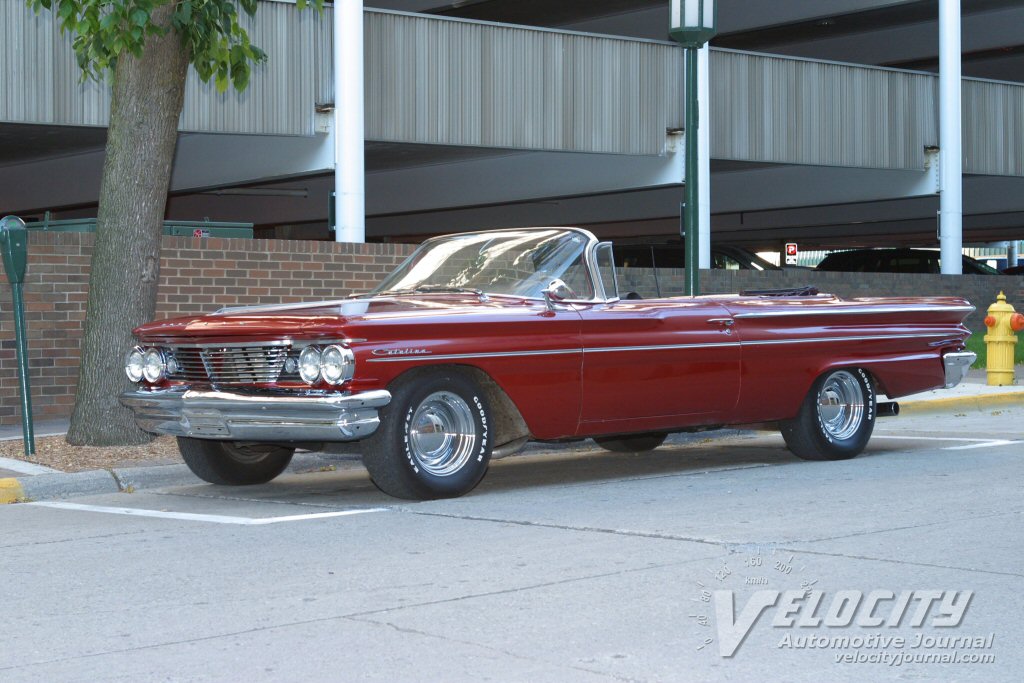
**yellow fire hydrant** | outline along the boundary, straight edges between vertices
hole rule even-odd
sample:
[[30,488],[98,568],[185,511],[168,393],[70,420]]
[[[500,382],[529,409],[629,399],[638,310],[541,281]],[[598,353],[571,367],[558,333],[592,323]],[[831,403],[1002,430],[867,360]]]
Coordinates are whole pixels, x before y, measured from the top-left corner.
[[1017,313],[1012,305],[1006,302],[1006,295],[1001,291],[995,303],[990,306],[984,322],[989,331],[984,337],[987,353],[987,384],[991,386],[1002,386],[1014,384],[1014,352],[1017,338],[1013,333],[1024,329],[1024,315]]

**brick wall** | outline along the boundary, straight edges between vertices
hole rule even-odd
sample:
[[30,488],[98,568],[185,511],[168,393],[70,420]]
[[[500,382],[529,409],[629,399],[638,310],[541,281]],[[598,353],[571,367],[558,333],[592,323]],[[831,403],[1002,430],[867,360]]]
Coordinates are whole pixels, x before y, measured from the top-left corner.
[[[357,245],[320,242],[164,237],[158,298],[158,318],[207,312],[224,305],[281,303],[342,296],[372,287],[412,250],[412,246],[376,244]],[[25,292],[33,405],[37,420],[70,415],[78,369],[79,341],[87,297],[92,235],[32,232]],[[1019,310],[1024,310],[1024,278],[1017,276],[955,276],[839,273],[799,270],[767,272],[743,271],[706,271],[701,273],[703,293],[809,285],[844,296],[954,295],[969,298],[979,309],[967,322],[977,332],[983,331],[984,311],[1001,289]],[[0,277],[0,424],[15,424],[19,420],[14,335],[9,285]],[[621,292],[636,291],[648,298],[657,292],[652,269],[620,269]],[[684,271],[665,268],[658,273],[663,296],[680,295]]]
[[[412,251],[413,246],[398,244],[338,244],[326,242],[167,237],[163,238],[160,286],[158,292],[158,318],[207,312],[226,305],[284,303],[341,296],[371,288]],[[93,240],[92,234],[32,232],[30,236],[29,263],[24,291],[33,409],[37,420],[69,416],[78,372],[79,344],[88,293],[88,279]],[[16,358],[10,286],[0,276],[0,424],[15,424],[20,420]]]

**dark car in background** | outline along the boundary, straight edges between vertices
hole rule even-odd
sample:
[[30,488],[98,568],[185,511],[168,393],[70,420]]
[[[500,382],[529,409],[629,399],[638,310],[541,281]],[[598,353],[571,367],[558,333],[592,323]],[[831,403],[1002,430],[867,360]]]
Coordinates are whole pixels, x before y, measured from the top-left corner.
[[[940,252],[926,249],[895,248],[863,249],[836,252],[826,256],[818,265],[816,269],[826,271],[855,272],[927,273],[936,274],[941,273],[940,262]],[[965,255],[963,259],[962,273],[969,274],[999,275],[999,271],[985,264]]]
[[[685,245],[681,243],[623,243],[617,241],[615,245],[615,267],[654,268],[685,268]],[[742,248],[728,245],[711,245],[711,269],[772,271],[781,268]]]

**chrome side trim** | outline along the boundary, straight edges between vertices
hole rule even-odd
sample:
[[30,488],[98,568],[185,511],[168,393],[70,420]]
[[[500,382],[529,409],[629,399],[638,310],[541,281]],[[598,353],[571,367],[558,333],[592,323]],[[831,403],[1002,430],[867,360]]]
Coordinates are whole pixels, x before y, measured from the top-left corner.
[[348,394],[258,395],[219,391],[179,390],[129,391],[120,396],[121,403],[132,410],[139,427],[147,432],[200,439],[284,442],[322,441],[331,442],[359,440],[373,434],[379,425],[378,409],[390,403],[391,394],[385,390]]
[[803,310],[758,311],[735,313],[733,317],[745,319],[779,317],[820,315],[844,315],[884,313],[913,313],[936,312],[957,312],[970,313],[977,309],[973,306],[884,306],[832,308],[825,307]]
[[583,349],[585,354],[630,351],[648,351],[671,350],[689,349],[698,348],[714,348],[734,346],[741,346],[742,344],[736,340],[731,342],[717,342],[663,345],[639,346],[609,347],[587,348]]
[[580,354],[584,352],[582,348],[567,349],[526,351],[495,352],[489,353],[473,353],[405,357],[383,358],[369,358],[366,362],[407,362],[445,360],[456,360],[482,358],[517,357],[524,356],[559,355]]
[[607,347],[569,349],[456,354],[408,357],[382,358],[370,358],[366,362],[410,362],[444,360],[455,360],[550,355],[585,354],[596,353],[653,351],[704,348],[719,348],[724,347],[841,342],[907,339],[927,339],[935,337],[948,337],[948,333],[937,333],[888,335],[872,335],[794,339],[715,342],[662,345]]
[[911,339],[925,339],[937,337],[947,337],[949,333],[941,333],[909,334],[887,335],[871,335],[836,337],[821,337],[797,339],[771,340],[757,340],[740,342],[745,346],[814,343],[860,341]]

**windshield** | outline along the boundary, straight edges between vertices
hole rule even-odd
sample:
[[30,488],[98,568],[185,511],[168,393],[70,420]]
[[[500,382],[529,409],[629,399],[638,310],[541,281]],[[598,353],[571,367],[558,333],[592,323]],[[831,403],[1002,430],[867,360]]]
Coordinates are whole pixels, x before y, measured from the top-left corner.
[[539,298],[553,279],[562,279],[571,291],[573,299],[593,299],[594,287],[585,265],[585,251],[589,240],[584,234],[573,231],[552,229],[462,234],[444,237],[424,243],[411,257],[381,283],[370,295],[440,291],[478,291],[490,294],[503,294]]

